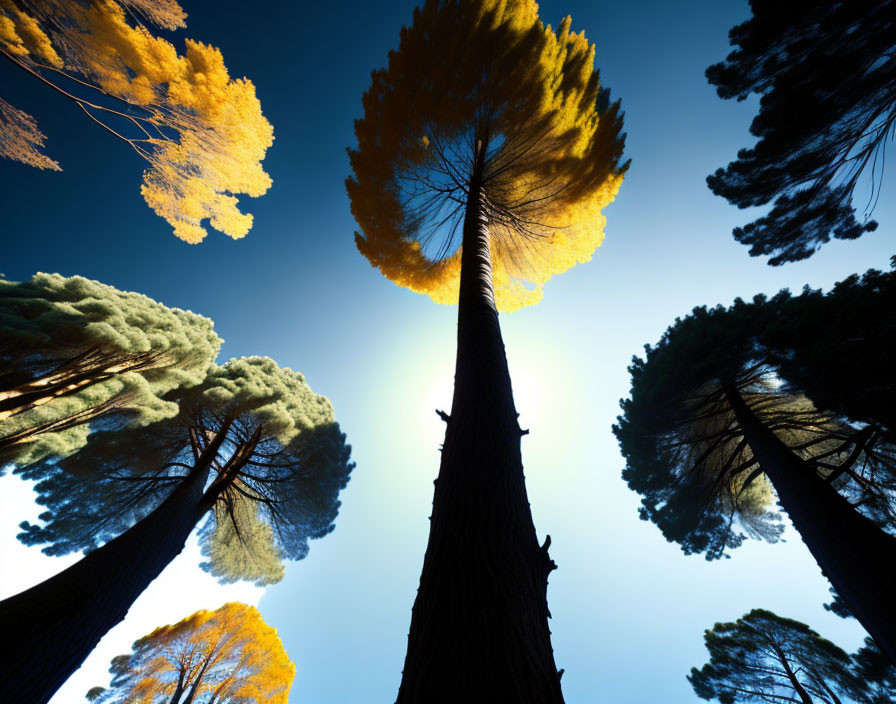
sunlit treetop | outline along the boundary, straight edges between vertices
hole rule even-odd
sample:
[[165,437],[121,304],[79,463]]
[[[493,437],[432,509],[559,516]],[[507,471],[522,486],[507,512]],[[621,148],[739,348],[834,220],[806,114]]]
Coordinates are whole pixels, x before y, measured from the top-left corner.
[[119,426],[140,426],[177,415],[179,406],[165,396],[176,388],[196,385],[202,382],[222,343],[209,319],[184,310],[170,308],[144,295],[125,291],[85,278],[39,273],[25,282],[0,281],[0,464],[11,461],[28,464],[49,457],[62,457],[82,447],[93,425],[115,423]]
[[276,631],[266,624],[256,608],[240,603],[229,603],[214,611],[199,611],[177,623],[158,628],[134,643],[132,653],[114,658],[110,670],[113,676],[110,689],[94,688],[88,694],[88,700],[100,704],[157,704],[182,701],[200,704],[286,704],[296,668],[290,660]]
[[[273,139],[272,127],[264,117],[251,81],[231,78],[218,48],[186,39],[186,52],[180,55],[169,41],[153,35],[141,19],[171,30],[183,26],[185,15],[175,0],[0,0],[0,52],[39,80],[70,98],[92,119],[124,141],[149,162],[140,191],[149,205],[172,225],[177,236],[190,243],[200,242],[207,234],[203,221],[232,238],[243,237],[252,226],[252,216],[239,211],[236,194],[262,195],[272,183],[260,164]],[[0,102],[0,155],[42,168],[58,168],[58,164],[41,152],[43,137],[31,117]],[[75,81],[60,82],[62,75]],[[96,87],[103,95],[88,91]]]
[[402,28],[399,49],[390,53],[387,68],[372,72],[372,85],[363,98],[364,115],[355,125],[358,148],[349,150],[353,175],[346,181],[353,213],[362,231],[355,236],[358,249],[391,281],[444,303],[455,303],[458,299],[461,229],[469,183],[479,148],[485,151],[481,181],[489,226],[496,300],[500,310],[511,310],[540,301],[544,283],[552,276],[590,258],[603,239],[604,218],[600,210],[614,199],[628,164],[620,165],[624,136],[618,102],[611,105],[594,66],[594,48],[581,33],[572,33],[568,16],[555,31],[539,21],[536,4],[530,0],[505,1],[430,0],[415,11],[412,26]]

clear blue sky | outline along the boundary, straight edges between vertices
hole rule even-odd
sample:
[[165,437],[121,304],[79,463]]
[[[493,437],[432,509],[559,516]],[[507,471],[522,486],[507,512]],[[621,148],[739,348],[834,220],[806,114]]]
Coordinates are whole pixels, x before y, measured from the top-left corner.
[[[48,138],[47,152],[63,164],[61,175],[0,161],[3,247],[0,269],[10,280],[28,279],[36,270],[86,276],[209,316],[226,342],[221,358],[260,353],[303,372],[314,390],[331,398],[358,462],[333,534],[313,545],[308,559],[289,565],[285,581],[268,589],[259,604],[264,616],[280,633],[299,671],[290,701],[323,704],[394,702],[426,539],[441,428],[433,409],[449,406],[456,311],[392,285],[354,251],[352,219],[343,185],[362,93],[410,18],[414,2],[257,3],[183,0],[189,28],[170,37],[180,46],[185,35],[220,46],[231,74],[251,78],[277,138],[264,163],[275,184],[264,198],[243,201],[256,220],[248,237],[236,242],[214,232],[198,247],[184,244],[145,206],[138,191],[142,164],[127,147],[108,138],[70,105],[2,65],[3,98],[35,115]],[[615,203],[607,209],[606,241],[591,262],[549,282],[542,304],[501,318],[524,427],[532,429],[522,448],[535,522],[541,536],[551,533],[556,563],[548,593],[556,658],[568,704],[682,704],[697,701],[684,675],[704,662],[703,629],[760,607],[804,621],[850,651],[861,641],[861,629],[822,610],[828,586],[798,537],[789,531],[784,545],[749,544],[719,563],[685,556],[637,515],[638,498],[621,482],[622,459],[610,429],[629,384],[626,366],[675,319],[696,305],[721,303],[783,288],[822,287],[870,267],[887,268],[896,213],[884,202],[877,212],[882,227],[856,242],[833,243],[807,262],[772,269],[734,242],[729,231],[751,217],[708,192],[704,178],[750,142],[747,127],[756,104],[720,101],[704,80],[704,69],[728,54],[727,29],[748,17],[747,2],[634,0],[613,4],[599,0],[551,0],[541,3],[542,19],[556,25],[567,13],[595,44],[603,80],[623,102],[632,168]]]

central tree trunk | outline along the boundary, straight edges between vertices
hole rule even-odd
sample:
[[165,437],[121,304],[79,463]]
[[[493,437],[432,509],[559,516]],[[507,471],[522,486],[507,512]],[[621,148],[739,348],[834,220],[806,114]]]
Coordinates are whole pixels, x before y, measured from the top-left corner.
[[548,573],[555,567],[544,548],[538,544],[526,492],[521,457],[521,433],[513,401],[510,378],[494,300],[488,224],[483,207],[484,195],[481,185],[486,145],[479,143],[469,189],[463,232],[455,389],[434,497],[430,536],[411,622],[406,659],[397,704],[505,704],[561,704],[563,700],[550,639],[546,593]]
[[66,570],[26,591],[0,602],[0,701],[4,704],[45,704],[72,673],[78,668],[107,632],[124,619],[131,605],[147,587],[182,550],[188,537],[204,512],[203,495],[211,464],[226,433],[222,431],[208,446],[190,473],[155,510],[118,537],[90,553]]
[[893,599],[896,592],[896,539],[860,513],[810,466],[794,453],[768,428],[756,416],[732,383],[725,387],[726,397],[736,417],[744,437],[776,492],[781,506],[826,576],[853,614],[892,661],[896,663],[896,610]]

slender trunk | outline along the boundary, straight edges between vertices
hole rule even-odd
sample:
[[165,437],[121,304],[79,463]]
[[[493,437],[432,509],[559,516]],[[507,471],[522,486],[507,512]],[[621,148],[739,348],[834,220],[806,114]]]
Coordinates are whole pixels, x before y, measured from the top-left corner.
[[180,700],[184,690],[185,668],[181,667],[179,671],[179,675],[175,690],[168,704],[179,704]]
[[520,451],[521,437],[493,292],[488,224],[482,206],[484,196],[480,184],[485,147],[480,145],[469,191],[464,223],[458,325],[458,345],[454,395],[434,497],[430,535],[412,618],[398,704],[478,703],[561,704],[563,700],[550,640],[546,594],[548,573],[555,567],[544,548],[538,544],[526,492]]
[[4,635],[0,650],[0,700],[5,704],[44,704],[79,666],[107,632],[124,619],[130,607],[143,591],[182,550],[186,541],[205,509],[202,499],[211,464],[226,433],[226,427],[210,442],[190,473],[155,510],[128,530],[59,574],[24,592],[0,602],[0,630]]
[[896,609],[893,605],[893,596],[896,592],[896,539],[857,511],[807,464],[796,455],[757,418],[732,384],[726,387],[726,395],[744,436],[767,477],[775,488],[780,504],[827,578],[852,612],[885,653],[896,663]]
[[192,704],[196,696],[199,687],[203,681],[207,670],[211,661],[212,655],[214,653],[210,653],[206,658],[187,696],[186,700],[184,700],[184,704]]
[[772,646],[785,671],[787,677],[798,696],[803,704],[814,704],[813,700],[803,686],[798,680],[781,648],[772,642]]
[[811,677],[821,689],[825,691],[830,698],[832,704],[842,704],[842,702],[835,692],[829,687],[823,674],[811,669],[809,672]]

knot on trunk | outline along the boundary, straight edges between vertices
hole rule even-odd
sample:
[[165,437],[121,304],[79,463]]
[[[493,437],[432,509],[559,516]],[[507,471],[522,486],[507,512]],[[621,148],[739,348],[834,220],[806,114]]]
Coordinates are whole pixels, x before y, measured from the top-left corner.
[[557,569],[557,565],[549,556],[548,551],[551,544],[551,539],[550,535],[547,535],[544,544],[539,549],[541,561],[546,577],[553,570]]
[[439,409],[434,410],[438,416],[445,422],[447,423],[451,420],[451,416],[443,411]]

